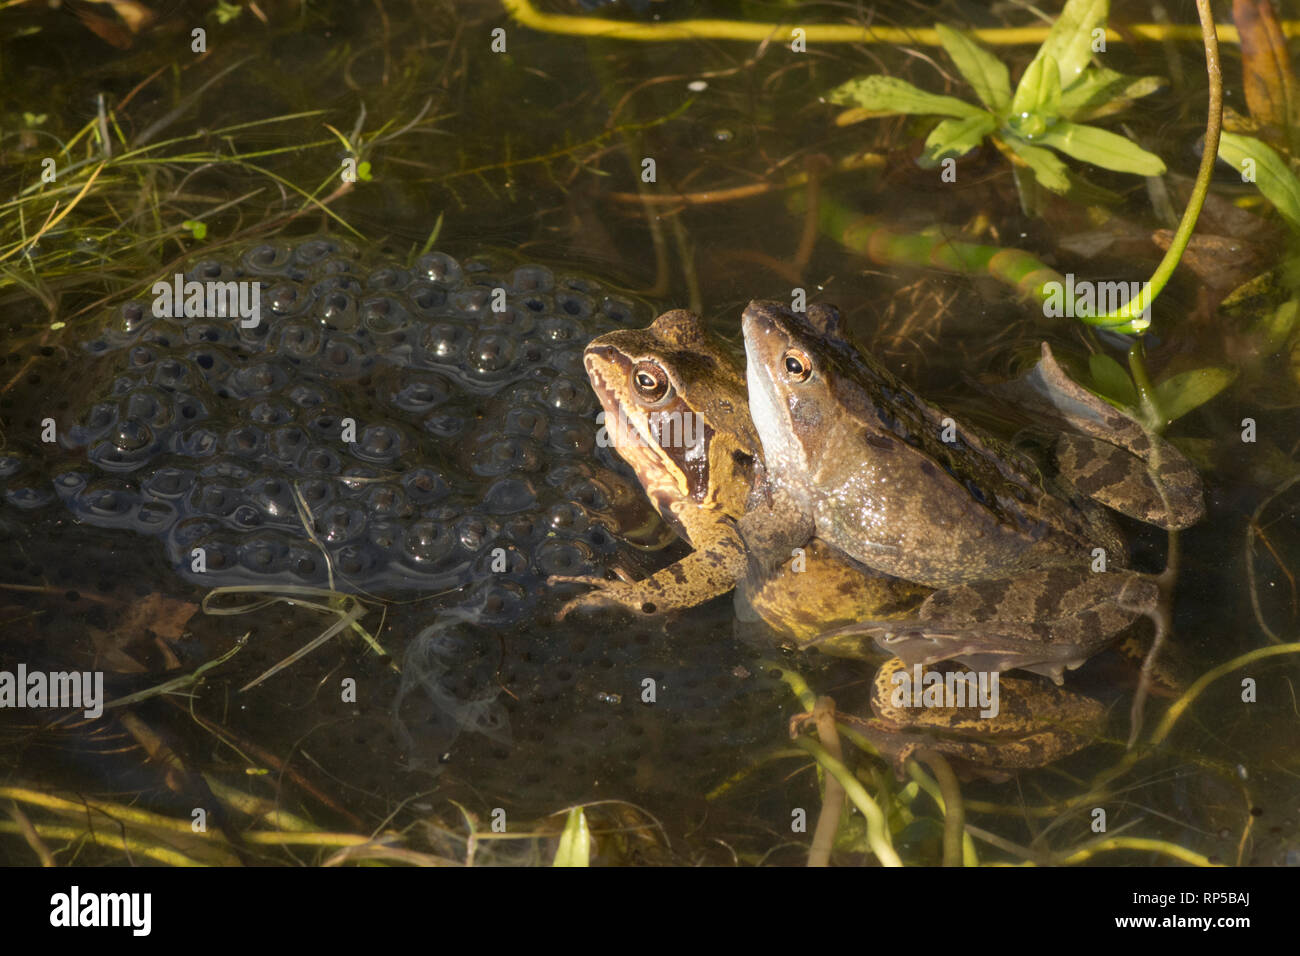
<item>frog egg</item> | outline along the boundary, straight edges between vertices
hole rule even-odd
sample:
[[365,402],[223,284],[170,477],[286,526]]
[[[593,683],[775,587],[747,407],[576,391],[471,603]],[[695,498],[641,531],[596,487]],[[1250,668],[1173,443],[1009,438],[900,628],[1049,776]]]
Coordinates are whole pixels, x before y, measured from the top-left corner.
[[568,500],[552,505],[547,513],[545,521],[548,528],[559,534],[564,534],[575,536],[584,532],[588,527],[590,523],[587,513],[584,509]]
[[[261,289],[261,310],[275,318],[287,318],[304,314],[313,304],[313,296],[295,284],[285,283],[278,283],[268,288]],[[266,320],[265,314],[262,321]]]
[[292,260],[292,249],[286,244],[274,242],[265,242],[257,245],[247,250],[241,257],[240,261],[245,271],[253,275],[266,276],[281,274],[288,268]]
[[459,263],[451,257],[443,253],[434,251],[421,256],[417,259],[413,271],[418,275],[434,282],[446,288],[457,286],[463,281],[463,272]]
[[300,408],[309,409],[318,408],[327,404],[338,404],[338,397],[332,389],[328,390],[324,387],[316,384],[304,384],[293,385],[285,394],[288,399]]
[[443,289],[426,282],[414,282],[405,290],[407,300],[416,314],[427,316],[441,315],[447,301],[447,292]]
[[26,460],[22,457],[16,454],[10,453],[0,453],[0,479],[7,479],[17,474],[23,470],[26,465]]
[[545,404],[552,409],[574,415],[582,415],[590,409],[593,401],[589,387],[584,387],[571,378],[558,377],[546,387],[544,395]]
[[464,327],[446,322],[440,322],[429,326],[420,341],[420,346],[432,362],[442,365],[458,365],[462,359],[469,344],[469,334]]
[[128,355],[128,364],[131,368],[138,369],[145,369],[151,366],[157,357],[156,351],[147,345],[140,345],[129,350]]
[[552,538],[541,543],[534,553],[534,559],[538,572],[545,575],[578,575],[591,573],[596,567],[594,553],[583,541]]
[[54,490],[46,488],[28,487],[5,489],[4,500],[9,504],[20,510],[27,511],[38,509],[55,500],[56,494]]
[[412,274],[409,270],[393,265],[383,265],[369,272],[365,280],[365,288],[369,290],[394,291],[402,289],[409,285],[412,279]]
[[403,489],[398,485],[387,483],[368,485],[363,495],[363,500],[369,513],[380,516],[401,517],[411,514],[413,509]]
[[340,545],[352,542],[362,537],[365,531],[366,517],[365,510],[353,502],[339,501],[316,513],[315,529],[320,540],[329,545]]
[[281,478],[264,476],[255,479],[245,487],[245,498],[249,504],[258,509],[263,516],[281,521],[298,521],[298,513],[291,489],[287,481]]
[[133,300],[123,304],[118,311],[114,325],[117,329],[133,335],[140,332],[151,324],[154,318],[150,305],[137,300]]
[[535,439],[542,439],[547,433],[548,419],[544,411],[530,407],[512,407],[507,412],[502,430],[505,434],[525,436]]
[[428,411],[445,401],[453,394],[453,388],[445,377],[432,372],[403,370],[398,382],[397,391],[389,393],[389,401],[400,410],[416,413]]
[[154,535],[164,532],[178,518],[178,512],[175,506],[168,502],[158,501],[145,501],[139,507],[133,529],[141,533]]
[[304,266],[311,266],[331,256],[343,251],[343,245],[336,240],[322,237],[316,237],[303,242],[294,248],[292,255],[293,263]]
[[190,512],[224,518],[232,514],[242,501],[243,495],[240,489],[221,482],[205,481],[198,484],[192,492],[188,500],[188,508]]
[[252,425],[244,425],[232,429],[226,433],[223,444],[224,450],[229,454],[235,455],[246,458],[259,458],[266,453],[267,445],[267,439],[264,432]]
[[240,566],[257,574],[275,574],[288,569],[290,562],[290,548],[282,536],[273,533],[257,532],[247,537],[238,547],[238,559]]
[[352,379],[363,377],[375,364],[374,357],[363,353],[353,342],[331,336],[321,353],[318,365],[320,371],[332,378]]
[[188,494],[197,479],[197,473],[192,470],[171,466],[163,466],[144,476],[141,482],[141,492],[150,498],[168,500],[179,500]]
[[531,483],[521,478],[502,478],[492,484],[484,496],[483,501],[484,508],[491,514],[512,514],[530,510],[538,504],[538,497],[535,489]]
[[620,325],[629,325],[636,320],[638,310],[627,300],[607,296],[601,300],[600,311],[605,317]]
[[492,289],[479,286],[459,290],[448,297],[448,306],[461,316],[476,321],[491,312],[491,304],[494,297]]
[[510,338],[504,335],[490,333],[476,336],[469,350],[469,360],[470,368],[481,376],[487,376],[510,369],[514,359],[514,347]]
[[130,524],[140,504],[140,498],[134,488],[122,482],[102,481],[86,486],[77,497],[75,505],[85,518],[105,527],[122,527]]
[[310,445],[310,438],[304,430],[296,426],[291,426],[276,429],[271,433],[268,443],[268,456],[294,471],[298,471],[298,463]]
[[224,281],[237,278],[237,273],[229,266],[217,259],[201,259],[190,268],[185,274],[185,280],[190,281],[204,282],[211,281]]
[[441,440],[448,442],[460,436],[466,429],[468,422],[465,417],[456,414],[436,413],[428,416],[420,423],[427,432]]
[[288,374],[283,368],[268,362],[255,362],[234,370],[227,380],[226,384],[231,396],[238,399],[270,395],[282,391],[288,379]]
[[163,358],[154,365],[151,381],[154,385],[167,390],[176,390],[187,386],[195,378],[193,370],[189,364],[183,360],[172,358]]
[[317,475],[331,475],[340,473],[342,469],[341,459],[335,452],[328,448],[317,446],[308,450],[302,462],[303,470],[310,474]]
[[401,484],[412,503],[421,506],[427,506],[443,499],[448,495],[450,490],[446,481],[438,472],[426,467],[420,467],[406,471],[401,480]]
[[547,447],[553,454],[586,457],[591,455],[596,449],[596,433],[584,424],[571,422],[558,422],[549,427],[547,435]]
[[326,328],[333,331],[350,332],[356,330],[360,323],[356,298],[351,290],[336,288],[322,291],[318,285],[319,295],[315,302],[312,313],[314,319]]
[[577,318],[584,319],[590,318],[596,311],[595,304],[591,297],[581,292],[569,291],[562,291],[555,294],[555,304],[558,312]]
[[404,450],[404,441],[402,433],[398,429],[384,425],[370,425],[363,430],[358,442],[348,448],[354,456],[364,461],[376,464],[391,464],[401,456]]
[[495,537],[494,528],[488,521],[478,515],[466,514],[456,521],[453,533],[455,540],[463,550],[473,554],[478,552]]
[[511,290],[519,293],[538,292],[548,292],[554,287],[555,281],[554,275],[549,269],[533,263],[516,268],[509,276],[508,286]]
[[497,476],[512,472],[534,472],[540,470],[542,463],[541,448],[538,442],[517,436],[503,436],[494,440],[489,436],[483,436],[474,449],[471,467],[474,474],[486,477]]
[[201,373],[206,382],[211,383],[224,381],[232,366],[230,362],[221,350],[210,348],[201,347],[189,351],[185,356]]
[[259,425],[268,426],[286,425],[294,421],[296,416],[295,411],[291,406],[279,401],[261,401],[252,405],[246,412],[249,421]]
[[335,481],[316,478],[309,478],[296,482],[295,487],[297,492],[312,513],[316,513],[335,500],[337,496]]
[[192,344],[199,345],[235,345],[238,339],[235,324],[229,319],[211,319],[195,318],[188,321],[184,329],[184,340]]
[[290,321],[276,324],[275,331],[268,337],[267,352],[283,352],[294,360],[305,361],[317,356],[325,343],[325,332],[318,324],[308,321]]
[[417,570],[431,569],[441,566],[452,553],[456,540],[447,524],[434,519],[426,518],[412,523],[402,537],[400,555],[404,563]]
[[413,321],[410,314],[397,298],[388,295],[368,297],[362,300],[358,308],[358,314],[361,326],[370,333],[382,344],[400,344],[408,338]]
[[67,441],[75,447],[85,445],[107,434],[117,422],[119,417],[119,410],[117,402],[101,402],[92,406],[81,421],[73,424],[65,431]]

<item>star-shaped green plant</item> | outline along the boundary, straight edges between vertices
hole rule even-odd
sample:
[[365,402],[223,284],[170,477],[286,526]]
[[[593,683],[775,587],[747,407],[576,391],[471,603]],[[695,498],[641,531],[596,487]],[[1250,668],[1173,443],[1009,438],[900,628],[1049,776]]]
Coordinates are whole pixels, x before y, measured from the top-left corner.
[[1094,53],[1103,48],[1109,0],[1068,0],[1033,61],[1028,65],[1013,94],[1006,64],[968,35],[937,23],[936,28],[944,48],[983,106],[952,97],[928,93],[904,81],[877,75],[856,78],[830,92],[829,101],[856,107],[855,117],[908,114],[946,116],[929,134],[921,162],[929,167],[966,154],[987,136],[1012,162],[1025,212],[1037,210],[1036,185],[1061,194],[1083,181],[1069,170],[1057,153],[1111,170],[1148,176],[1164,174],[1166,167],[1160,158],[1124,137],[1082,122],[1120,111],[1162,85],[1159,77],[1135,78],[1089,64]]

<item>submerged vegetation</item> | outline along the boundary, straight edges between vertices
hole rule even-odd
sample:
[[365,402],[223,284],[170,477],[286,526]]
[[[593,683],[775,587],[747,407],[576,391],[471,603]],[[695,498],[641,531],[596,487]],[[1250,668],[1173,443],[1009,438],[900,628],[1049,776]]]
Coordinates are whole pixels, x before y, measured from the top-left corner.
[[[477,643],[450,629],[438,645],[463,672],[436,675],[447,701],[489,701],[515,735],[434,734],[420,694],[402,696],[403,649],[442,597],[267,591],[236,607],[165,577],[158,561],[91,539],[89,555],[111,554],[112,576],[60,555],[55,534],[26,532],[16,510],[0,512],[12,557],[0,573],[1,665],[21,654],[69,668],[92,660],[111,671],[110,722],[10,720],[2,724],[0,854],[10,862],[215,864],[780,863],[818,863],[1270,863],[1297,852],[1294,828],[1265,831],[1253,810],[1282,804],[1296,768],[1275,730],[1292,719],[1274,697],[1244,710],[1242,683],[1294,672],[1300,629],[1294,520],[1300,397],[1300,98],[1286,39],[1265,2],[1239,2],[1241,95],[1226,115],[1213,183],[1203,153],[1207,96],[1199,28],[1107,24],[1107,2],[1070,0],[1050,24],[971,24],[942,8],[935,23],[795,23],[842,9],[786,5],[790,19],[752,35],[774,8],[727,3],[700,33],[620,7],[575,17],[572,5],[375,4],[373,12],[285,1],[167,11],[127,2],[62,20],[25,3],[0,5],[0,80],[13,92],[0,119],[0,287],[8,346],[0,451],[21,443],[57,403],[42,388],[82,389],[80,348],[117,304],[200,255],[258,239],[327,231],[384,247],[405,262],[435,246],[519,249],[638,286],[665,305],[703,305],[730,337],[748,299],[817,288],[903,369],[935,388],[1009,368],[1051,335],[1076,346],[1072,375],[1156,433],[1181,420],[1175,441],[1233,504],[1170,551],[1181,586],[1173,635],[1198,675],[1133,722],[1071,762],[1021,775],[1019,792],[957,779],[941,757],[908,761],[901,781],[850,724],[817,707],[818,688],[855,703],[871,669],[718,640],[733,623],[729,604],[672,623],[576,637],[572,657],[546,663],[547,686],[520,659],[554,644],[551,622],[523,622]],[[1142,285],[1139,313],[1160,293],[1156,322],[1092,313],[1069,323],[1046,304],[1070,282]],[[663,732],[619,731],[640,690],[626,676],[649,674],[694,694]],[[366,674],[386,696],[339,705],[326,698],[341,674]],[[950,78],[922,49],[942,48],[975,99],[928,92]],[[1092,681],[1123,704],[1144,675],[1122,669]],[[49,56],[67,79],[24,81],[22,71]],[[802,708],[818,734],[786,739],[788,717]],[[813,809],[806,829],[790,832],[790,806]],[[850,45],[874,27],[869,68]],[[1097,805],[1115,808],[1105,833],[1090,829]],[[208,829],[195,831],[189,810],[210,807]],[[54,633],[88,656],[59,658]],[[189,31],[202,26],[209,46],[194,52]],[[1196,231],[1181,213],[1205,200]]]

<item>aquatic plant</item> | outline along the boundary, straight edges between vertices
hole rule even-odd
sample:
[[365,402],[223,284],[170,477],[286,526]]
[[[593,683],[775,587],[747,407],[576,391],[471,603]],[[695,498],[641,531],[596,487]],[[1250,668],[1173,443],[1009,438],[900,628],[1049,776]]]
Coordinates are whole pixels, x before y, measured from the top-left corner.
[[1056,153],[1111,170],[1149,176],[1165,173],[1164,161],[1126,138],[1085,122],[1121,111],[1133,101],[1154,91],[1163,83],[1159,77],[1132,77],[1088,64],[1094,53],[1104,51],[1108,0],[1069,0],[1013,92],[1006,64],[968,34],[937,23],[935,28],[947,53],[982,105],[925,91],[900,79],[875,74],[846,82],[827,94],[830,102],[854,106],[838,120],[842,124],[876,116],[917,115],[944,117],[928,134],[920,163],[931,168],[971,152],[987,137],[1012,163],[1023,209],[1030,215],[1037,209],[1036,186],[1064,195],[1083,182]]

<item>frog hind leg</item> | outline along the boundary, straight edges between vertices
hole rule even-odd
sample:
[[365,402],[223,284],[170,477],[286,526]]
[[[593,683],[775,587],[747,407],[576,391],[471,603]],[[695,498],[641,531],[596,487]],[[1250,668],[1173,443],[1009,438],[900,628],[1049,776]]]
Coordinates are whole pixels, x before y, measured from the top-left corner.
[[1021,669],[1047,676],[1060,685],[1065,670],[1077,667],[1116,638],[1140,615],[1157,604],[1160,589],[1154,578],[1130,572],[1089,574],[1068,568],[1050,568],[1006,578],[972,583],[939,590],[925,599],[914,618],[906,620],[865,620],[821,634],[811,644],[832,643],[854,635],[872,637],[881,650],[895,655],[909,665],[958,660],[976,669],[999,670]]
[[697,549],[677,562],[640,581],[610,580],[587,576],[551,576],[547,585],[574,583],[592,585],[595,590],[569,600],[558,612],[557,619],[562,621],[570,612],[611,606],[622,607],[640,616],[655,616],[692,607],[730,591],[746,572],[748,565],[743,542],[733,529],[720,527],[711,535],[696,539]]
[[1057,462],[1063,476],[1078,492],[1122,513],[1168,530],[1179,530],[1197,523],[1204,515],[1203,489],[1200,475],[1192,464],[1168,442],[1152,436],[1145,468],[1135,466],[1133,453],[1107,442],[1079,434],[1062,434],[1055,445]]

